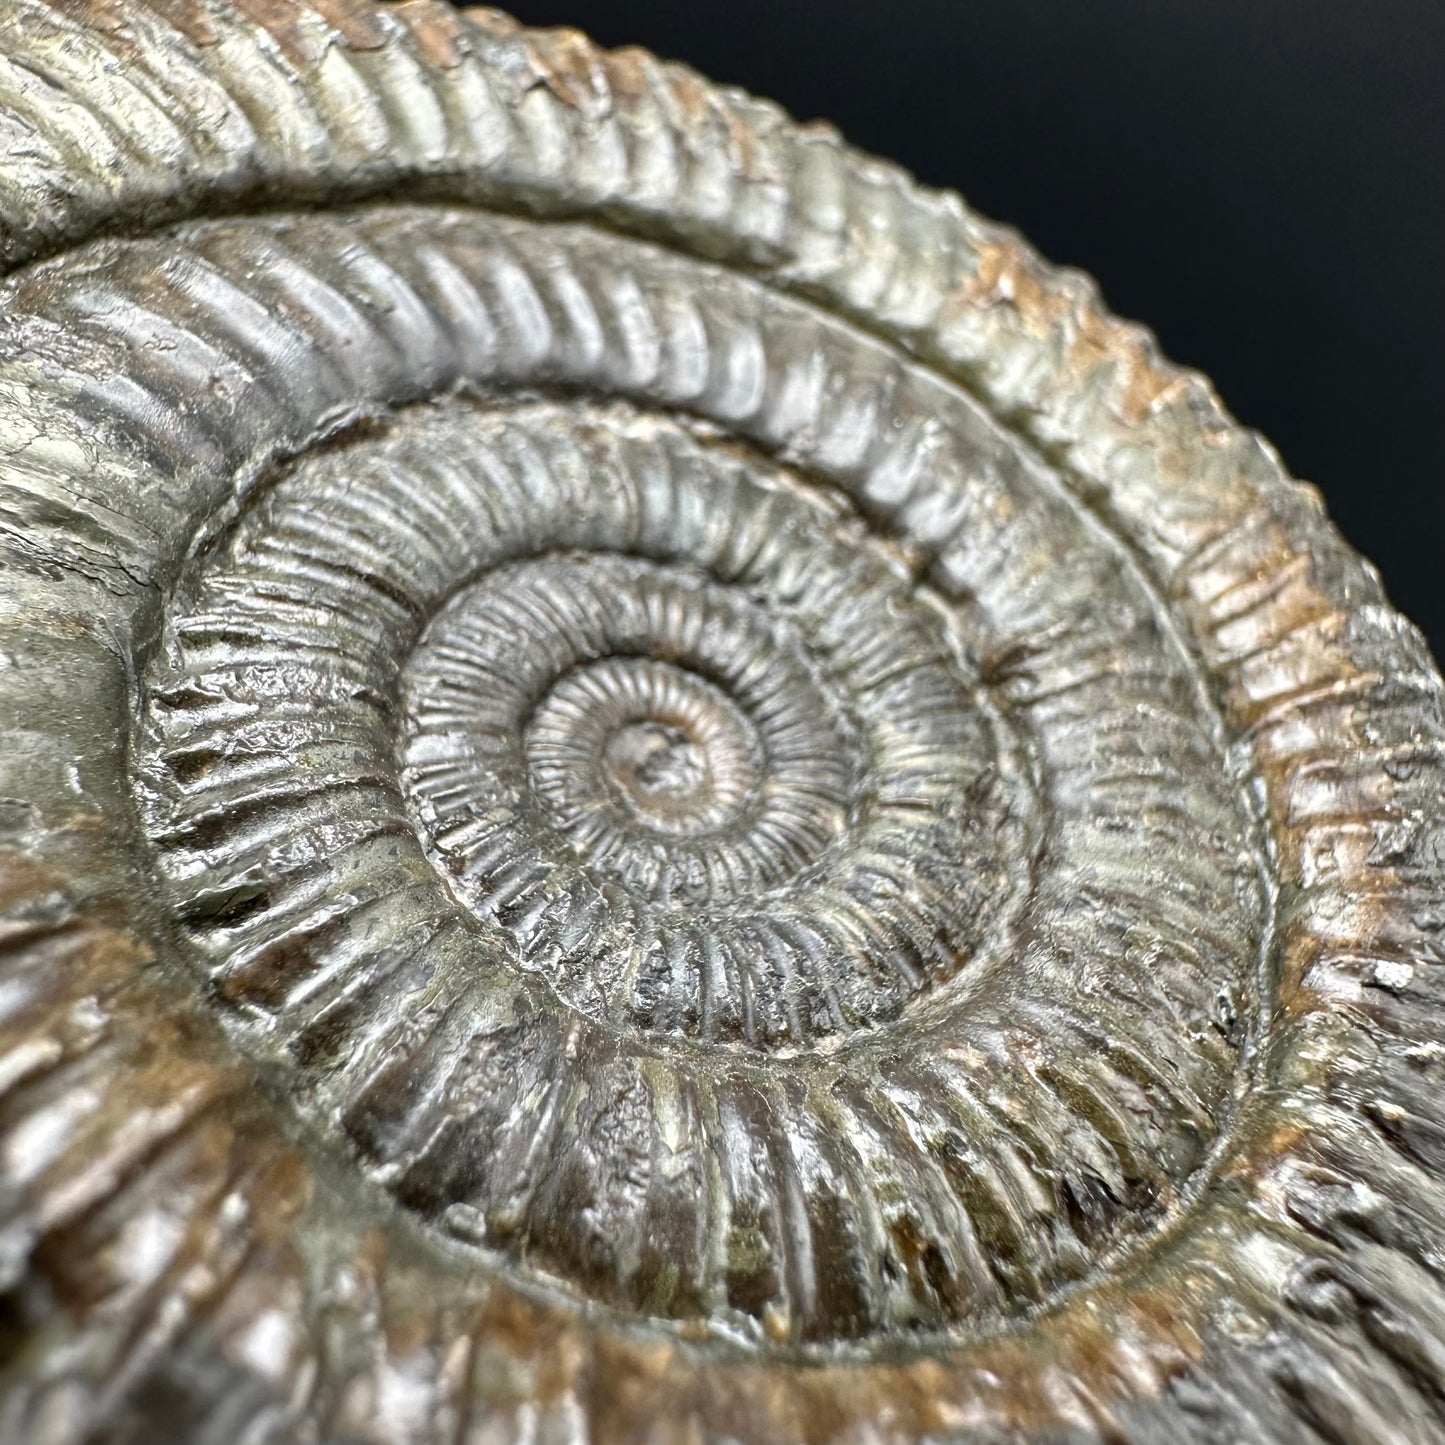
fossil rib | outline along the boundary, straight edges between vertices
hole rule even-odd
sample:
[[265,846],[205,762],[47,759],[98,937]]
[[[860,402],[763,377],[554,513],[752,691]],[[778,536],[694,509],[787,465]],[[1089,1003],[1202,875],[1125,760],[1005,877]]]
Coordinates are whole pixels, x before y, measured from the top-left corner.
[[1445,1438],[1445,1153],[1441,1150],[1442,684],[1418,636],[1265,445],[1230,421],[1207,388],[1010,234],[769,106],[646,56],[419,0],[12,0],[0,28],[0,1046],[0,1439],[37,1442],[972,1441],[1395,1441]]

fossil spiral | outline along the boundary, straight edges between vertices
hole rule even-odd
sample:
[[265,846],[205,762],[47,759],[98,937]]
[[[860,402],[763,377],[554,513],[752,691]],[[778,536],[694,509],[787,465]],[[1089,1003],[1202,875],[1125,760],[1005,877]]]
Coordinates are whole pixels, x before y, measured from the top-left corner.
[[1389,1441],[1445,1439],[1444,691],[1424,645],[1271,451],[1068,274],[964,208],[762,103],[644,55],[417,0],[11,0],[0,29],[0,1439],[39,1442],[444,1442]]

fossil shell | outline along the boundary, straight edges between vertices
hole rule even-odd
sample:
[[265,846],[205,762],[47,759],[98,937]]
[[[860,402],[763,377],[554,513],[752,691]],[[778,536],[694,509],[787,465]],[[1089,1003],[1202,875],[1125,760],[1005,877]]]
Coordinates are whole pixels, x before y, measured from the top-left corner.
[[0,1437],[9,1442],[388,1442],[1420,1441],[1445,1438],[1445,1145],[1442,1141],[1442,684],[1419,637],[1270,451],[1093,294],[959,202],[679,66],[419,0],[8,0],[0,26],[0,1118]]

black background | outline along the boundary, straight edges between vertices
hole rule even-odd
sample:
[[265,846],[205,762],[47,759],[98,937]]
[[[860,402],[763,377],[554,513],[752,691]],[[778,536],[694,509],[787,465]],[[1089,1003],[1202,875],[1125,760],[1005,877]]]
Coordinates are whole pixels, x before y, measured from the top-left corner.
[[634,42],[781,102],[798,117],[831,119],[853,143],[902,162],[928,183],[960,190],[978,211],[1017,226],[1052,260],[1092,271],[1114,311],[1149,323],[1172,359],[1208,372],[1232,413],[1270,438],[1295,474],[1318,484],[1346,537],[1379,566],[1393,601],[1424,628],[1438,657],[1445,657],[1445,469],[1445,0],[714,0],[516,0],[508,8],[527,24],[574,24],[608,46]]

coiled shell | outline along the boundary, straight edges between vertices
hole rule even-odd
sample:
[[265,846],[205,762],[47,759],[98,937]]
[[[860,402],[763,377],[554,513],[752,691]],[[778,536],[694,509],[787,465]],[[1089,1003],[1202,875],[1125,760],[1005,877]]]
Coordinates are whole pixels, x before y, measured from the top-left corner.
[[1230,422],[1206,388],[1009,234],[767,105],[645,56],[417,0],[16,0],[0,19],[0,259],[0,1270],[6,1294],[0,1437],[28,1441],[438,1441],[1421,1440],[1445,1437],[1445,1194],[1440,1136],[1441,683],[1419,638],[1265,445]]

